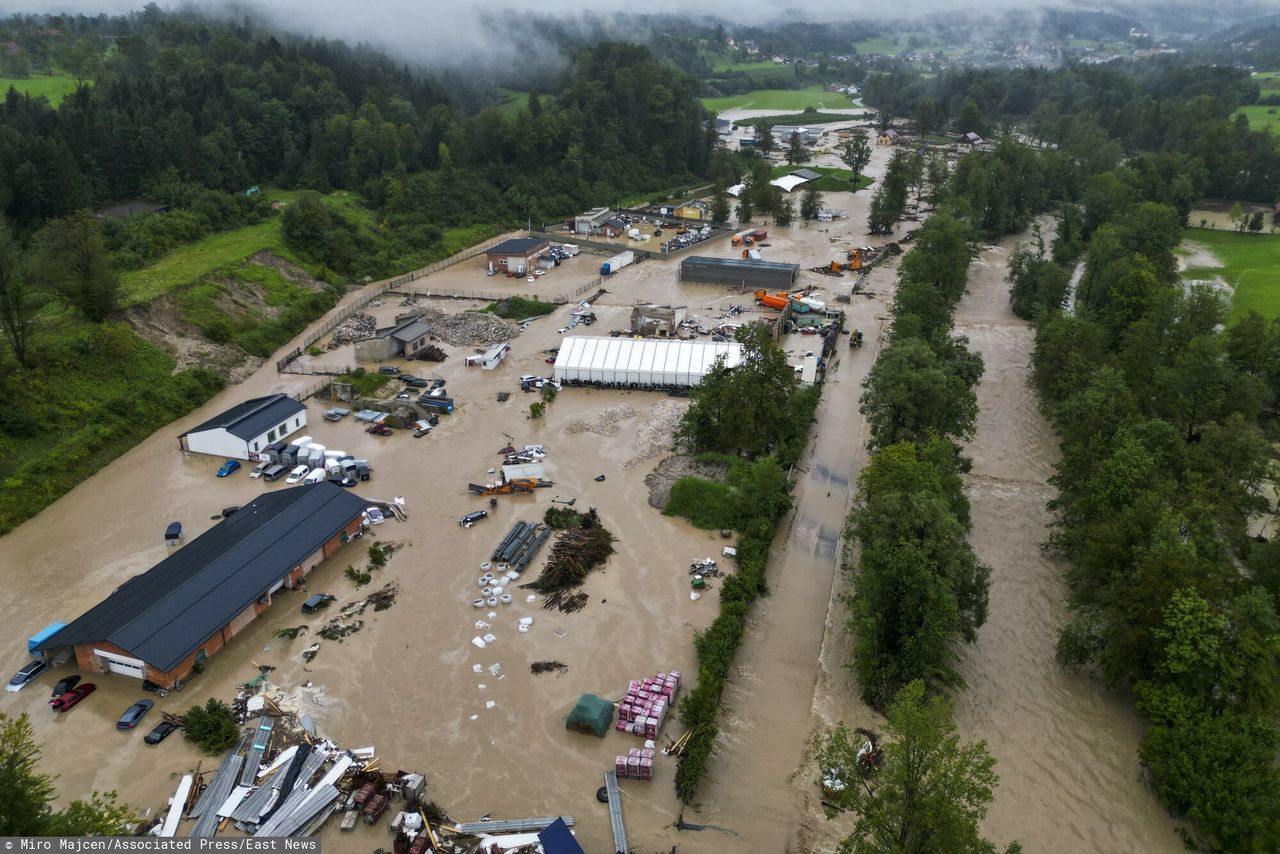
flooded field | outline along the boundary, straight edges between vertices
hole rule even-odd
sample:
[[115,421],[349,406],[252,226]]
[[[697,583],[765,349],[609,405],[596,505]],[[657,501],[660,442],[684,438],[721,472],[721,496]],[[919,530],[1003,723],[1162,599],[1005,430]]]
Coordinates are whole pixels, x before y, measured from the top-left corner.
[[[278,594],[272,609],[211,660],[207,672],[159,702],[145,724],[214,696],[226,699],[268,664],[271,683],[289,691],[309,684],[315,696],[307,708],[322,732],[345,746],[374,745],[388,767],[422,770],[430,783],[428,794],[460,820],[563,812],[574,816],[587,851],[609,845],[609,817],[594,795],[615,755],[640,742],[614,732],[602,740],[566,732],[563,717],[582,691],[617,697],[629,680],[672,668],[693,676],[692,635],[715,617],[715,597],[689,600],[687,568],[691,560],[718,553],[724,540],[648,508],[644,477],[661,456],[636,465],[637,437],[654,407],[670,399],[655,394],[565,389],[538,422],[525,417],[533,396],[518,391],[520,373],[549,374],[544,351],[559,344],[567,307],[513,338],[511,357],[493,372],[462,366],[467,347],[446,347],[452,358],[440,365],[413,364],[418,374],[444,377],[459,408],[426,438],[367,436],[352,419],[332,425],[318,418],[329,403],[311,399],[307,432],[324,445],[370,458],[375,478],[356,491],[381,501],[403,495],[410,520],[376,527],[372,538],[404,546],[359,590],[342,571],[363,564],[370,537],[344,547],[309,578],[310,592],[331,591],[341,605],[394,581],[400,594],[391,610],[366,613],[364,630],[340,643],[325,641],[310,665],[300,659],[319,622],[297,613],[304,594]],[[731,822],[735,836],[674,832],[673,760],[659,756],[653,783],[625,783],[628,831],[636,850],[761,851],[754,841],[785,838],[789,811],[762,813],[801,760],[821,628],[851,471],[847,456],[859,376],[874,356],[870,346],[834,369],[839,393],[823,406],[814,460],[801,474],[795,518],[779,540],[772,583],[776,592],[755,618],[770,647],[753,638],[745,653],[725,724],[725,743],[704,792],[705,807],[686,813],[688,821]],[[25,639],[52,620],[68,621],[167,555],[160,536],[169,521],[181,519],[190,539],[213,525],[221,507],[246,503],[263,490],[291,487],[249,480],[245,471],[217,480],[219,459],[182,454],[177,435],[245,397],[311,387],[316,377],[277,374],[272,363],[193,413],[157,433],[0,541],[0,568],[9,593],[0,604],[1,640],[15,670],[23,659]],[[53,719],[46,705],[48,688],[63,669],[0,701],[5,714],[30,713],[63,800],[110,788],[141,810],[159,808],[198,755],[178,737],[153,748],[111,726],[125,706],[144,695],[125,676],[93,675],[99,692],[68,715]],[[577,500],[577,507],[594,507],[618,538],[616,555],[584,585],[591,601],[582,612],[568,615],[543,611],[521,591],[492,618],[472,607],[481,565],[514,521],[538,519],[553,500]],[[731,304],[750,306],[751,296],[712,286],[681,286],[674,265],[651,260],[609,279],[591,335],[626,327],[635,301],[688,304],[691,315],[711,319]],[[497,450],[511,441],[545,443],[554,488],[488,505],[465,490],[500,462]],[[766,257],[817,266],[867,238],[851,221],[772,231]],[[514,293],[528,293],[527,283],[484,275],[470,266],[439,277]],[[387,842],[382,831],[328,832],[325,841],[334,850],[367,850]],[[597,258],[583,254],[573,274],[538,280],[550,295],[591,277]],[[858,297],[851,307],[851,326],[873,329],[883,303]],[[490,622],[498,641],[481,651],[471,644],[477,618]],[[852,281],[804,273],[827,300]],[[354,361],[349,346],[303,362],[337,367]],[[870,197],[828,193],[827,205],[860,211]],[[808,614],[811,626],[793,646],[778,643],[796,618]],[[532,676],[528,664],[541,658],[563,661],[569,671]],[[456,525],[458,516],[483,506],[492,516],[469,530]],[[404,308],[390,295],[371,311],[384,323]],[[273,629],[310,623],[310,630],[293,641],[273,638]],[[723,239],[700,252],[727,256],[733,252]],[[798,335],[783,346],[794,354],[812,344]],[[480,302],[430,302],[459,312]],[[536,620],[529,634],[515,631],[522,615]],[[879,270],[869,279],[873,291],[893,274]],[[785,744],[762,733],[789,732]]]

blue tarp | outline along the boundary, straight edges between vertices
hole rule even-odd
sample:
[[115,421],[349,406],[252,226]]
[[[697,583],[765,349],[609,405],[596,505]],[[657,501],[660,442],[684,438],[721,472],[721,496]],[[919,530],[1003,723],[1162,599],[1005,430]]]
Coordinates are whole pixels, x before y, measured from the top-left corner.
[[584,850],[572,834],[562,818],[557,818],[554,822],[538,834],[538,839],[546,854],[585,854]]
[[60,630],[65,627],[66,623],[55,622],[50,624],[36,634],[30,637],[28,641],[28,648],[29,652],[33,652],[37,646]]

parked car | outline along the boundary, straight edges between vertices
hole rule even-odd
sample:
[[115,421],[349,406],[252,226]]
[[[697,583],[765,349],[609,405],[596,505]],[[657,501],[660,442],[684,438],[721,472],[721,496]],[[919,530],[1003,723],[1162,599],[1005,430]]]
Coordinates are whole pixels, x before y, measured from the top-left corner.
[[277,463],[269,466],[263,473],[263,480],[267,482],[273,482],[277,480],[282,476],[286,474],[287,470],[284,466]]
[[327,606],[334,597],[328,594],[315,594],[306,599],[301,607],[302,614],[311,614]]
[[382,366],[378,368],[378,373],[386,375],[397,375],[401,373],[401,369],[395,366]]
[[72,708],[96,689],[96,685],[92,683],[84,683],[61,695],[51,698],[49,703],[55,712],[65,712]]
[[144,742],[149,745],[154,745],[161,742],[180,727],[169,721],[162,721],[143,737]]
[[385,522],[386,518],[380,508],[370,506],[362,513],[370,525],[379,525]]
[[328,410],[324,413],[323,417],[326,421],[335,422],[339,421],[344,417],[350,413],[350,410],[345,408],[336,407]]
[[340,486],[346,488],[351,488],[357,485],[357,479],[350,477],[344,477],[339,481],[337,481]]
[[6,687],[6,691],[13,692],[19,691],[41,674],[48,669],[48,663],[42,659],[34,659],[20,669],[11,679]]
[[301,482],[311,470],[309,466],[305,465],[299,465],[291,471],[286,480],[286,484],[295,484]]
[[459,519],[459,525],[465,528],[470,528],[475,523],[483,519],[487,518],[488,514],[486,510],[478,510],[466,514]]
[[442,388],[446,385],[446,381],[442,378],[436,378],[430,385],[430,389],[433,390]]
[[392,436],[392,429],[382,424],[372,424],[366,430],[366,432],[373,435],[382,436]]
[[134,703],[124,712],[117,722],[116,727],[119,730],[133,730],[141,720],[149,711],[154,706],[154,701],[148,699],[144,699]]
[[166,544],[172,546],[180,544],[182,537],[182,526],[180,521],[173,521],[167,526],[165,531],[164,538]]
[[267,468],[272,464],[268,461],[264,461],[257,464],[250,472],[249,477],[252,479],[257,479],[261,477]]
[[222,478],[226,477],[240,469],[241,464],[238,460],[232,459],[227,459],[217,471],[217,477]]
[[79,682],[81,678],[78,674],[73,674],[60,679],[54,686],[51,696],[57,697],[73,689]]
[[222,518],[224,519],[228,518],[242,508],[238,505],[232,505],[222,509],[221,514]]
[[429,384],[428,380],[411,375],[401,374],[399,378],[402,383],[406,386],[414,388],[420,388],[428,386]]

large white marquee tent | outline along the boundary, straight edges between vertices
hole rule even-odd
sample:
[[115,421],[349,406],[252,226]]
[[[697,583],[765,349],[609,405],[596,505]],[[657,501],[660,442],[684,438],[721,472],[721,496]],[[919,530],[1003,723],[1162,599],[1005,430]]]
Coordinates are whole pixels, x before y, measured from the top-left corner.
[[740,364],[742,345],[735,342],[723,342],[635,339],[604,337],[571,336],[563,339],[554,367],[554,378],[560,382],[625,386],[696,386],[720,356],[730,368]]

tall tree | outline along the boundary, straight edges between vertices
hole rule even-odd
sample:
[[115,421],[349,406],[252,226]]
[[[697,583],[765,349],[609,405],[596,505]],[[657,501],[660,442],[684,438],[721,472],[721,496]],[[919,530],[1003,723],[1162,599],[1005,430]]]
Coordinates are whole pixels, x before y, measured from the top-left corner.
[[788,227],[793,223],[796,215],[794,200],[790,194],[782,194],[774,209],[774,214],[777,225],[781,227]]
[[871,157],[871,146],[864,132],[851,133],[840,151],[840,157],[852,172],[852,180],[856,190],[861,173],[867,166]]
[[956,734],[950,703],[940,696],[925,700],[923,683],[916,681],[903,688],[888,711],[888,739],[873,786],[860,785],[856,753],[861,744],[841,728],[826,736],[819,750],[819,763],[824,772],[834,770],[848,783],[849,801],[859,817],[852,835],[845,839],[840,850],[849,854],[931,854],[936,851],[957,854],[994,854],[995,845],[980,835],[979,827],[992,800],[996,782],[995,763],[984,742],[963,745]]
[[775,141],[768,124],[762,121],[756,125],[756,149],[762,153],[767,154],[773,151],[775,147]]
[[39,293],[22,267],[22,260],[17,242],[13,237],[8,222],[0,216],[0,328],[20,365],[27,366],[30,335],[42,303]]
[[55,796],[53,778],[39,771],[40,749],[35,742],[29,718],[25,714],[13,719],[0,712],[0,805],[0,834],[7,836],[38,836],[123,835],[130,832],[134,817],[128,809],[116,803],[114,793],[100,794],[94,793],[89,801],[74,801],[64,810],[56,811],[51,807]]
[[728,195],[723,180],[717,180],[713,194],[710,210],[710,215],[713,222],[722,223],[728,222],[731,213]]
[[917,105],[916,115],[918,131],[922,138],[936,127],[937,121],[937,102],[931,97],[925,97],[920,99]]
[[806,158],[806,152],[802,141],[798,132],[793,130],[788,141],[787,158],[787,162],[791,165],[797,165],[803,162]]
[[823,199],[820,193],[814,186],[810,185],[805,190],[802,197],[800,208],[800,214],[803,220],[816,220],[822,210]]
[[102,322],[117,310],[120,290],[119,279],[110,262],[98,225],[89,211],[82,210],[69,217],[53,221],[41,231],[37,238],[38,267],[39,273],[51,290],[92,322]]

